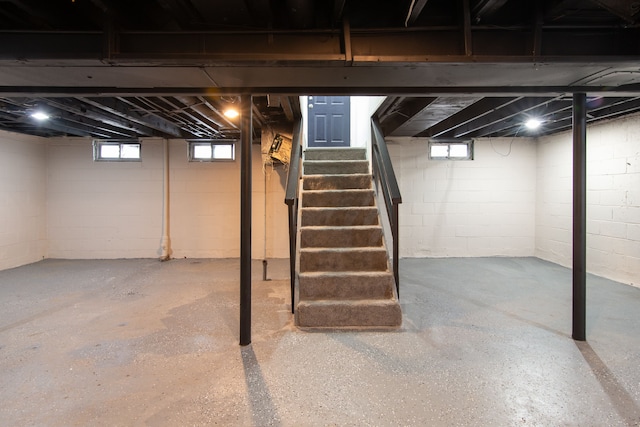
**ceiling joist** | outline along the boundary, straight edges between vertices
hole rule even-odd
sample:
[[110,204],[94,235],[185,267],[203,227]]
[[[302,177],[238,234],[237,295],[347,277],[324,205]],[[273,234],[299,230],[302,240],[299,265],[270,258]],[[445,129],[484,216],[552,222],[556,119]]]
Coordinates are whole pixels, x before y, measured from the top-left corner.
[[117,98],[86,98],[82,101],[91,105],[143,125],[161,132],[161,133],[175,137],[179,137],[183,134],[177,126],[170,122],[152,114],[134,109],[129,103]]
[[[254,130],[291,123],[301,117],[298,95],[388,95],[378,113],[384,131],[395,136],[466,137],[518,135],[522,114],[541,115],[550,129],[562,129],[570,115],[570,94],[580,93],[607,98],[590,111],[590,121],[640,111],[633,100],[640,95],[638,2],[622,0],[455,0],[404,0],[380,2],[361,0],[241,0],[147,0],[125,3],[120,0],[94,0],[55,2],[0,0],[0,93],[7,102],[0,102],[0,128],[43,136],[71,135],[112,136],[157,136],[165,138],[224,138],[238,135],[238,122],[223,116],[226,101],[245,93],[253,95]],[[56,110],[51,123],[36,124],[28,113],[35,100]]]

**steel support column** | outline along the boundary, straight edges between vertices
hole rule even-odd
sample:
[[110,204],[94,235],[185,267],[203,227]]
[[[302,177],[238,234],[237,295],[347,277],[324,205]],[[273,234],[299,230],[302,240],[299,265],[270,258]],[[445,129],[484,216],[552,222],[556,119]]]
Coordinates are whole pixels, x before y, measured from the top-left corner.
[[573,97],[573,321],[572,336],[575,341],[586,341],[586,93],[575,93]]
[[251,343],[251,227],[252,217],[251,213],[252,177],[251,145],[252,139],[252,96],[244,93],[241,97],[241,124],[240,128],[241,156],[241,213],[240,224],[241,228],[240,257],[240,345],[245,346]]

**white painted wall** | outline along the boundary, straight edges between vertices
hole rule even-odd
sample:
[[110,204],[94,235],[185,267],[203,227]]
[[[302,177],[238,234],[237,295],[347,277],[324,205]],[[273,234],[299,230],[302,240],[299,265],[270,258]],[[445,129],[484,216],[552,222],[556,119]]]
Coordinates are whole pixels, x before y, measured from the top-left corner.
[[[629,117],[589,126],[587,132],[587,269],[591,273],[638,286],[640,282],[640,114]],[[572,136],[570,132],[539,139],[538,148],[538,163],[536,249],[536,256],[567,266],[572,263]]]
[[[50,258],[127,258],[159,256],[162,233],[162,201],[163,195],[162,167],[163,149],[161,139],[146,139],[142,141],[142,162],[93,162],[91,141],[86,139],[57,139],[50,142],[49,171],[49,228]],[[182,140],[171,140],[170,146],[170,230],[172,257],[222,258],[239,256],[240,232],[239,228],[240,206],[240,147],[237,147],[236,162],[191,163],[187,162],[187,142]],[[266,254],[268,258],[288,258],[288,225],[287,210],[284,201],[284,171],[281,167],[272,171],[267,178],[266,216],[267,238]],[[252,257],[263,258],[265,249],[265,184],[259,145],[253,147],[253,194]]]
[[371,117],[386,97],[384,96],[352,96],[350,100],[351,130],[350,128],[351,138],[351,147],[365,147],[370,149],[371,145]]
[[302,121],[302,128],[303,126],[302,132],[303,142],[302,140],[303,146],[302,144],[303,149],[306,149],[308,145],[308,96],[303,95],[299,97],[300,105]]
[[37,137],[21,135],[0,131],[0,270],[18,266],[41,260],[47,256],[46,223],[46,174],[47,164],[45,140]]
[[536,145],[533,140],[524,138],[512,139],[481,139],[475,141],[475,161],[437,161],[428,159],[428,140],[423,138],[389,138],[389,149],[402,193],[403,202],[400,206],[400,257],[424,257],[533,256],[535,248]]
[[[402,257],[445,256],[537,256],[569,267],[571,260],[571,133],[542,138],[537,143],[529,139],[482,139],[475,141],[475,161],[429,161],[426,139],[404,138],[389,139],[389,147],[403,195],[400,223]],[[0,270],[48,258],[122,258],[159,256],[162,231],[162,140],[143,139],[142,163],[93,162],[91,140],[79,138],[44,139],[0,132]],[[640,276],[640,140],[640,115],[588,127],[588,148],[588,272],[636,285]],[[235,257],[239,256],[240,162],[187,163],[187,142],[173,139],[170,143],[171,167],[171,238],[174,257]],[[259,145],[253,147],[253,258],[288,258],[288,226],[284,192],[286,173],[282,166],[263,172]]]
[[159,256],[160,240],[162,236],[162,140],[142,140],[142,162],[93,162],[92,140],[83,138],[61,138],[51,140],[49,144],[48,217],[49,258],[89,259],[112,258],[139,258]]
[[[171,237],[174,257],[221,258],[240,256],[240,146],[236,147],[236,162],[210,162],[202,163],[188,162],[186,141],[173,140],[171,144]],[[266,258],[288,258],[288,220],[287,207],[284,202],[286,172],[283,166],[263,169],[260,146],[254,144],[252,155],[253,166],[252,173],[252,258],[261,259],[265,257],[265,229],[266,231]]]

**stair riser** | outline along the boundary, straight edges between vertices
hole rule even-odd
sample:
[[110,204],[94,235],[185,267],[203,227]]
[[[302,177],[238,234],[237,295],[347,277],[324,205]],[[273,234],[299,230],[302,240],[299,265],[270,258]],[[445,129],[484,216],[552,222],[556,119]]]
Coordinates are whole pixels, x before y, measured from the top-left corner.
[[333,191],[323,191],[313,192],[305,191],[302,195],[302,207],[336,207],[359,206],[374,206],[375,202],[373,190],[335,190]]
[[309,149],[305,150],[304,155],[305,160],[366,160],[366,150],[363,148],[344,148],[340,149]]
[[328,175],[308,176],[303,179],[303,190],[324,190],[347,189],[371,189],[372,183],[371,175],[363,174],[355,174],[351,175]]
[[296,316],[298,326],[305,327],[396,327],[401,325],[402,319],[401,307],[397,304],[376,305],[358,304],[314,305],[312,301],[307,304],[302,303],[298,305]]
[[302,248],[313,247],[339,248],[356,247],[373,247],[382,246],[382,229],[379,227],[376,228],[360,229],[308,229],[302,228],[300,245]]
[[330,250],[322,251],[308,251],[303,249],[300,253],[300,272],[308,272],[327,271],[331,272],[346,271],[387,271],[387,255],[384,249],[377,251],[334,251]]
[[301,227],[312,226],[347,226],[370,225],[379,225],[378,212],[376,208],[365,208],[335,209],[328,208],[326,209],[302,209],[301,216]]
[[376,276],[368,275],[358,275],[355,273],[346,274],[342,276],[328,275],[310,277],[303,274],[299,276],[300,292],[300,300],[323,300],[330,299],[347,300],[370,299],[388,299],[393,298],[393,291],[394,283],[392,273],[382,273]]
[[365,174],[369,173],[369,162],[365,160],[363,161],[341,161],[337,162],[331,161],[304,161],[304,174],[307,175],[336,174]]

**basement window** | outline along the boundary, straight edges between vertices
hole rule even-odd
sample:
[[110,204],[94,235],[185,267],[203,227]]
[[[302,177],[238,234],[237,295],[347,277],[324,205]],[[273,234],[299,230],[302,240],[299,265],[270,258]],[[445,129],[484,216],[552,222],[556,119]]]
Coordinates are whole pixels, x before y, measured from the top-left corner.
[[202,162],[225,161],[231,161],[235,160],[235,140],[227,140],[205,141],[188,141],[188,156],[190,162]]
[[432,160],[473,160],[473,141],[429,141],[429,158]]
[[93,144],[94,152],[94,161],[141,161],[141,144],[137,142],[129,141],[99,140],[94,140]]

